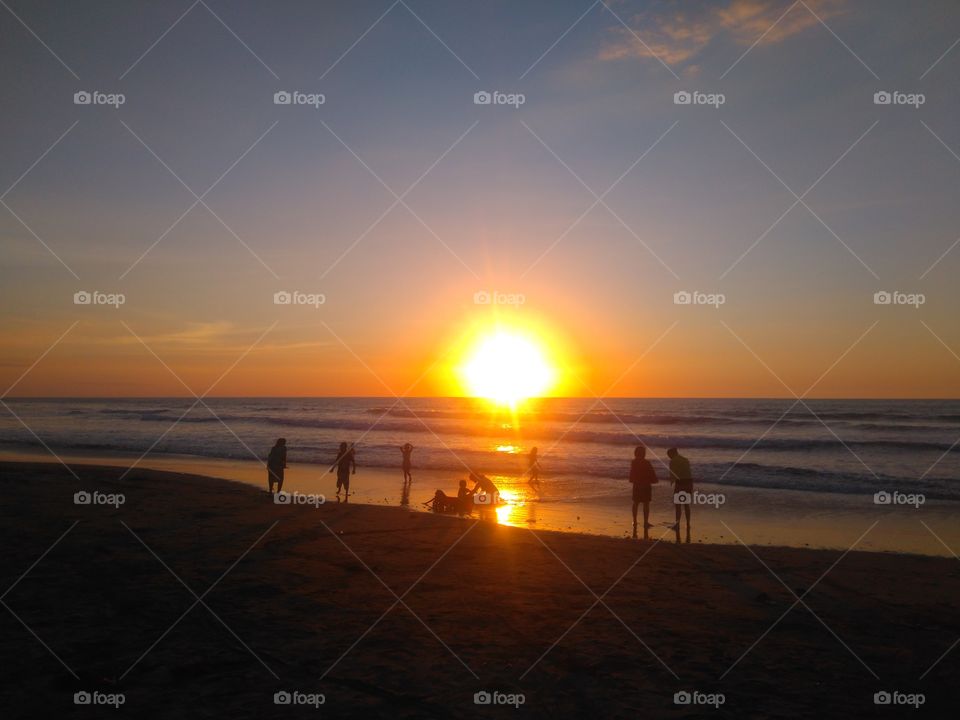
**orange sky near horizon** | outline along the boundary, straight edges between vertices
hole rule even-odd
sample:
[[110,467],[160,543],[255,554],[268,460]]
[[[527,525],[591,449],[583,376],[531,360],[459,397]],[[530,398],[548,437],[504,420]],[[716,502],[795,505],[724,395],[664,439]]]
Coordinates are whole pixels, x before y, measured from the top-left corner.
[[737,326],[729,318],[705,316],[652,319],[625,332],[568,313],[564,332],[549,316],[517,308],[496,313],[470,308],[443,326],[414,322],[376,339],[326,321],[308,328],[281,322],[263,336],[269,325],[251,330],[223,326],[194,328],[179,332],[140,334],[136,320],[124,320],[129,329],[116,320],[81,320],[50,350],[57,333],[43,338],[6,329],[12,351],[0,371],[0,385],[13,386],[11,397],[49,396],[130,397],[187,396],[209,392],[210,396],[457,396],[467,394],[456,371],[473,339],[498,323],[508,328],[521,328],[539,343],[560,380],[548,395],[578,397],[791,397],[809,392],[809,397],[940,398],[960,396],[960,363],[920,323],[888,321],[857,329],[846,324],[801,338],[794,326],[791,342],[771,327]]

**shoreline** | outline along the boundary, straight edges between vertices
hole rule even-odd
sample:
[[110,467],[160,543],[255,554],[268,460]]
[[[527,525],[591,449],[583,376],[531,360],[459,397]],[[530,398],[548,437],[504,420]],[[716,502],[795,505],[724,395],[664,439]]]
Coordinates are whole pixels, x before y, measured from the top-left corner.
[[[873,505],[872,496],[719,485],[699,483],[697,490],[723,495],[724,505],[693,507],[693,542],[697,544],[786,547],[845,550],[859,540],[858,550],[950,557],[960,546],[960,503],[944,500],[929,500],[921,507]],[[598,498],[532,498],[524,481],[504,476],[492,476],[512,504],[497,514],[499,524],[543,530],[619,538],[630,537],[632,522],[628,483],[624,482],[623,495]],[[144,458],[137,468],[223,479],[265,489],[265,468],[257,461],[156,454]],[[351,485],[352,502],[382,506],[401,506],[403,497],[400,471],[361,466]],[[334,500],[334,476],[314,464],[290,463],[284,489],[319,494]],[[438,488],[454,494],[460,474],[414,468],[414,480],[407,498],[409,509],[427,512],[422,506]],[[654,487],[651,509],[651,537],[660,536],[675,519],[670,484],[662,482]],[[66,464],[127,468],[140,457],[91,453],[60,455]],[[48,454],[39,452],[0,452],[0,462],[55,463]]]
[[[574,533],[540,531],[359,503],[301,506],[275,505],[264,491],[226,480],[137,468],[121,481],[121,468],[77,465],[78,480],[59,464],[0,462],[2,540],[15,550],[0,558],[3,575],[15,583],[5,601],[25,626],[7,614],[7,641],[0,648],[6,666],[22,668],[16,685],[4,684],[2,701],[14,717],[62,713],[78,690],[124,694],[123,712],[147,718],[177,715],[278,716],[274,692],[323,693],[325,717],[483,717],[493,709],[474,706],[473,695],[481,690],[524,696],[524,716],[553,717],[602,712],[604,717],[709,712],[719,717],[876,717],[875,693],[883,690],[924,693],[923,711],[955,707],[960,691],[952,680],[960,657],[946,652],[960,632],[953,602],[960,592],[960,572],[954,559],[889,553],[633,541]],[[678,707],[673,700],[678,691],[724,695],[720,708]],[[83,489],[126,495],[121,506],[73,504],[73,493]]]

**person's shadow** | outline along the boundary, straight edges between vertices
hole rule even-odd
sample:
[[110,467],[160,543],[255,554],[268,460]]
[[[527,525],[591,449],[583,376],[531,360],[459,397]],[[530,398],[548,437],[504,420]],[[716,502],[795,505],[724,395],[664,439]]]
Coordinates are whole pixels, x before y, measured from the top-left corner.
[[401,494],[400,505],[405,507],[409,505],[409,495],[411,483],[410,481],[404,480],[402,487]]

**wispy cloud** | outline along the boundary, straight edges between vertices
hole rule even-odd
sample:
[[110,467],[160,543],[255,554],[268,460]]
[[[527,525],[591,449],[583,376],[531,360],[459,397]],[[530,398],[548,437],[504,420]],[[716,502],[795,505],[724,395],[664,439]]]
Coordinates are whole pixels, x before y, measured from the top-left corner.
[[[131,335],[118,334],[104,339],[104,342],[135,347],[141,345],[141,340],[157,352],[204,354],[238,354],[246,351],[263,331],[262,327],[248,327],[229,322],[204,322],[202,323],[189,323],[186,327],[174,331],[143,335],[138,339]],[[290,351],[324,347],[333,343],[323,340],[291,340],[285,341],[281,339],[273,342],[262,342],[257,345],[257,351]]]
[[639,42],[633,33],[620,25],[611,28],[599,51],[599,59],[608,61],[636,58],[658,57],[669,65],[680,65],[696,57],[714,40],[725,40],[740,46],[776,44],[819,23],[816,16],[824,20],[844,12],[845,0],[805,0],[808,7],[790,0],[731,0],[723,4],[705,2],[681,9],[671,4],[657,3],[645,11],[632,15],[627,23],[644,42]]

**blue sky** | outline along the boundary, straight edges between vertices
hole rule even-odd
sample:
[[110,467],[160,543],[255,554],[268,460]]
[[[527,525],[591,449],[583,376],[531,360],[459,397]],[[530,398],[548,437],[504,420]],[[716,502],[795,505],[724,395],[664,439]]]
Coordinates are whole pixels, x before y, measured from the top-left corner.
[[[958,94],[960,11],[954,3],[735,0],[728,3],[592,2],[187,2],[11,3],[0,11],[3,51],[0,79],[9,99],[0,126],[2,157],[0,228],[4,345],[0,368],[10,384],[76,320],[80,323],[17,389],[20,394],[160,394],[183,391],[131,333],[131,329],[193,385],[212,381],[276,321],[268,338],[224,386],[228,394],[385,394],[370,368],[400,392],[479,312],[472,295],[485,287],[525,294],[526,305],[502,311],[545,324],[560,335],[590,389],[628,395],[781,395],[804,390],[855,344],[812,394],[817,396],[956,396],[960,377],[957,273],[960,249],[943,255],[960,236]],[[323,309],[277,308],[271,295],[286,288],[326,294]],[[70,298],[82,289],[126,294],[120,309],[77,307]],[[922,308],[876,306],[872,295],[882,290],[924,294]],[[679,290],[724,294],[721,308],[677,306],[672,297]],[[325,94],[319,108],[273,104],[279,90]],[[79,90],[124,94],[121,107],[74,105]],[[721,107],[675,105],[677,91],[723,94]],[[522,106],[475,105],[480,90],[524,94]],[[923,105],[876,105],[877,91],[924,94]],[[674,324],[667,337],[626,376],[620,374]],[[414,188],[372,227],[403,192],[429,170]],[[214,183],[203,203],[183,214]],[[427,377],[421,392],[440,391]]]

